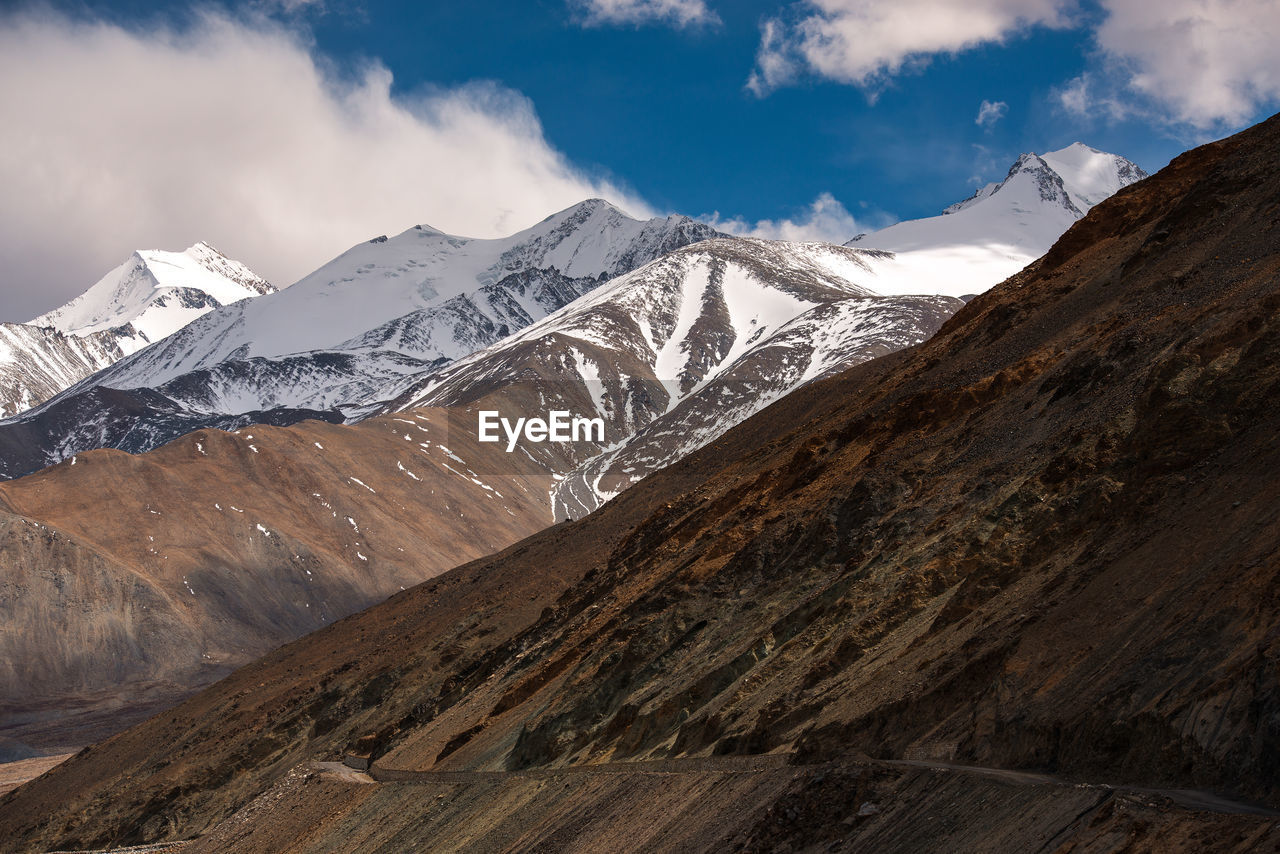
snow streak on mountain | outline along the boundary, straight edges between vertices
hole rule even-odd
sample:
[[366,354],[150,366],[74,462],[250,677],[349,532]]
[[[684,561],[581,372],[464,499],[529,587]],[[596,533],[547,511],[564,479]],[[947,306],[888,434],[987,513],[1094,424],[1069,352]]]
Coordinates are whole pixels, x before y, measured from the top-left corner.
[[562,478],[552,495],[557,518],[578,517],[593,510],[631,484],[708,443],[733,426],[803,384],[849,366],[926,340],[963,302],[946,296],[881,297],[860,284],[883,253],[816,243],[795,243],[723,237],[686,247],[615,280],[508,339],[430,375],[393,404],[392,409],[473,404],[498,387],[528,386],[524,398],[606,420],[606,442]]

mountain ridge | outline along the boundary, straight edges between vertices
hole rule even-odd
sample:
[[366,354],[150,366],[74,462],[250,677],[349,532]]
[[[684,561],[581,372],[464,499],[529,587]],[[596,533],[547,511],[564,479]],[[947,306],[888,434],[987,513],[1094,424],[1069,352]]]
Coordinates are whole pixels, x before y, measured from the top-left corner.
[[553,497],[555,518],[580,517],[653,471],[694,450],[797,386],[850,365],[926,340],[962,303],[949,297],[881,297],[860,284],[883,253],[824,244],[793,243],[746,238],[715,238],[686,246],[597,288],[590,294],[505,339],[426,376],[381,410],[464,404],[510,377],[530,377],[539,399],[588,401],[586,412],[604,418],[608,448],[603,455],[584,460],[557,483]]
[[[494,342],[591,290],[607,278],[688,243],[718,234],[710,226],[677,216],[637,222],[603,200],[587,200],[514,235],[492,240],[461,238],[415,227],[394,237],[362,242],[287,289],[209,312],[157,344],[134,353],[0,426],[0,476],[17,477],[107,442],[133,452],[149,450],[197,426],[222,426],[261,417],[280,425],[312,416],[342,421],[344,406],[356,417],[367,417],[367,403],[389,399],[417,375]],[[88,399],[104,397],[98,388],[110,388],[123,407],[88,416]],[[119,430],[112,425],[125,417],[137,422],[137,429]],[[293,352],[305,345],[322,345],[325,349]],[[159,403],[150,415],[145,411],[153,400]]]
[[[461,239],[424,225],[365,241],[283,291],[204,316],[160,344],[123,359],[14,420],[0,424],[0,475],[11,479],[103,443],[137,453],[155,447],[191,427],[241,424],[258,417],[279,425],[310,416],[355,421],[367,416],[454,360],[495,344],[616,277],[689,243],[724,235],[682,216],[635,221],[604,200],[592,199],[568,208],[517,234],[496,240]],[[1027,245],[1012,251],[1000,241],[1005,230],[1025,235],[1028,226],[997,217],[968,220],[982,205],[1025,196],[1029,208],[1018,216],[1032,223],[1039,255],[1080,213],[1053,200],[1045,203],[1026,168],[1031,154],[1011,167],[1007,188],[971,207],[942,218],[948,230],[958,221],[971,244],[936,250],[875,249],[873,245],[913,228],[934,234],[935,220],[902,223],[856,241],[870,267],[858,272],[858,282],[881,294],[974,294],[1015,272],[1033,258]],[[1128,160],[1077,145],[1049,155],[1069,165],[1078,198],[1093,197],[1138,175]],[[96,386],[118,388],[140,428],[121,434],[100,422],[124,417],[124,411],[104,411],[92,424],[78,420],[88,406],[72,402]],[[160,401],[153,416],[144,415],[149,400]],[[292,322],[299,315],[316,318],[309,325]],[[1044,174],[1056,174],[1038,157]],[[1070,203],[1070,194],[1060,186],[1060,197]]]

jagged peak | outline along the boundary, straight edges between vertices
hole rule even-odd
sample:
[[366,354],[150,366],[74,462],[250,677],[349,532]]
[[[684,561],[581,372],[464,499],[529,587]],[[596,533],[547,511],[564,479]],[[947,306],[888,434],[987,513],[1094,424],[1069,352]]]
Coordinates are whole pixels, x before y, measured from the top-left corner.
[[538,223],[540,225],[574,220],[583,221],[598,213],[613,213],[629,219],[634,219],[616,206],[602,198],[589,198],[551,214]]
[[1030,152],[1021,154],[1010,168],[1005,179],[1006,181],[1021,172],[1036,171],[1043,169],[1051,169],[1041,156],[1033,152]]
[[1119,189],[1148,176],[1142,168],[1122,156],[1103,151],[1078,140],[1062,148],[1040,154],[1029,152],[1019,155],[1010,167],[1003,181],[986,184],[964,200],[949,206],[941,212],[945,215],[957,213],[1001,191],[1019,174],[1033,175],[1046,184],[1061,183],[1071,208],[1082,214],[1095,204]]
[[[34,325],[51,327],[69,335],[80,336],[137,325],[147,342],[169,334],[204,305],[223,305],[247,297],[273,292],[276,288],[245,265],[228,257],[205,241],[198,241],[182,252],[154,249],[135,249],[126,261],[109,272],[86,291],[65,304],[30,321]],[[188,293],[179,302],[184,311],[154,313],[152,309],[163,309],[165,304],[157,299],[163,294],[177,291]],[[208,297],[194,297],[201,292]]]

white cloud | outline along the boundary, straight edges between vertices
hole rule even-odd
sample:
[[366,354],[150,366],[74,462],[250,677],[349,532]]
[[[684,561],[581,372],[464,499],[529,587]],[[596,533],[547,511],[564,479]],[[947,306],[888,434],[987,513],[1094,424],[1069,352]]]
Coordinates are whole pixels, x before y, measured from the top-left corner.
[[[762,220],[752,223],[741,217],[724,219],[717,213],[699,217],[718,229],[735,235],[792,241],[816,241],[843,244],[860,233],[874,229],[859,223],[846,207],[829,192],[824,192],[815,199],[798,219]],[[875,215],[875,229],[891,223],[884,215]]]
[[207,17],[188,32],[134,32],[104,23],[75,21],[53,14],[0,17],[0,186],[0,319],[25,320],[77,294],[137,248],[181,248],[205,239],[277,283],[286,285],[360,240],[423,223],[468,236],[508,234],[587,197],[606,196],[638,215],[649,213],[644,204],[605,181],[585,176],[546,142],[530,101],[507,89],[480,84],[404,97],[390,95],[391,74],[374,65],[353,81],[329,76],[296,36],[272,24]]
[[1085,115],[1090,107],[1089,81],[1087,75],[1082,75],[1073,79],[1055,93],[1061,106],[1069,112],[1078,115]]
[[305,10],[323,11],[325,5],[324,0],[257,0],[257,5],[268,11],[277,10],[292,14]]
[[[1273,0],[1163,0],[1156,4],[1145,0],[1103,0],[1106,15],[1096,33],[1097,44],[1110,63],[1109,80],[1165,110],[1170,118],[1202,129],[1220,124],[1237,125],[1250,121],[1259,109],[1280,99],[1280,4]],[[1088,110],[1088,80],[1084,90],[1068,88],[1064,104]],[[1101,95],[1104,107],[1109,96]]]
[[1002,101],[992,102],[984,99],[980,105],[975,124],[987,128],[992,127],[1003,118],[1007,111],[1008,104]]
[[[1280,2],[1268,0],[1098,0],[1103,14],[1089,22],[1097,49],[1085,73],[1067,82],[1055,93],[1060,104],[1072,113],[1115,119],[1137,116],[1204,129],[1238,125],[1254,120],[1258,112],[1280,101]],[[760,96],[809,74],[865,88],[874,96],[889,78],[927,63],[936,54],[954,54],[985,44],[999,43],[1037,27],[1084,27],[1086,19],[1077,15],[1075,0],[800,0],[786,17],[771,18],[762,25],[760,48],[747,85]]]
[[756,65],[747,85],[759,95],[794,81],[800,74],[807,71],[832,80],[873,88],[909,66],[925,63],[935,53],[956,53],[988,43],[998,42],[1035,26],[1061,27],[1070,24],[1065,11],[1075,4],[1068,0],[842,0],[807,0],[796,7],[800,17],[789,23],[777,18],[765,22]]
[[[1094,72],[1086,72],[1070,80],[1053,92],[1059,105],[1067,112],[1081,119],[1096,118],[1118,121],[1131,117],[1139,110],[1125,99],[1120,82]],[[1151,120],[1159,120],[1158,116],[1152,115]]]
[[584,23],[588,25],[602,25],[664,23],[680,28],[718,23],[719,17],[707,7],[705,0],[572,0],[573,4],[584,12]]

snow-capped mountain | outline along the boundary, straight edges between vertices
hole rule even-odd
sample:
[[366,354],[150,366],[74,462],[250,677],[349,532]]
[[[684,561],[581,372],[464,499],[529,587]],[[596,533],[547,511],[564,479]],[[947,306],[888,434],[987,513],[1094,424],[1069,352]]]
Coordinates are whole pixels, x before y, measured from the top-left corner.
[[221,306],[276,290],[244,265],[225,256],[202,241],[182,252],[139,250],[74,300],[26,323],[0,324],[0,417],[8,417],[27,410],[150,343],[166,337],[199,316]]
[[211,310],[277,290],[244,265],[223,255],[203,241],[181,252],[138,250],[125,262],[111,271],[82,295],[60,307],[29,321],[29,325],[51,327],[69,336],[84,337],[110,331],[123,353],[129,354],[170,335]]
[[563,475],[552,495],[557,518],[586,514],[646,475],[677,460],[799,386],[849,366],[926,340],[963,302],[946,296],[881,296],[860,285],[882,253],[814,243],[791,243],[745,238],[721,238],[685,247],[611,282],[527,329],[428,376],[393,403],[391,410],[476,404],[501,387],[510,398],[513,387],[527,386],[522,399],[537,400],[542,409],[566,408],[578,415],[605,419],[605,442],[581,447],[576,467]]
[[15,477],[91,448],[109,446],[137,452],[152,448],[199,426],[224,426],[264,418],[279,425],[321,414],[331,420],[368,414],[368,404],[391,398],[420,375],[493,343],[558,309],[610,279],[687,244],[719,235],[713,228],[680,215],[639,222],[599,199],[582,202],[506,239],[474,239],[447,235],[424,225],[360,244],[285,290],[210,311],[160,343],[133,354],[0,427],[0,476]]
[[881,293],[943,293],[957,296],[981,292],[1012,275],[1046,252],[1061,234],[1093,206],[1120,189],[1147,176],[1143,170],[1123,157],[1098,151],[1078,142],[1063,149],[1042,155],[1024,154],[1014,163],[1003,181],[985,186],[966,199],[946,208],[941,216],[902,222],[849,241],[846,246],[884,250],[894,254],[878,264],[868,285]]
[[[187,430],[264,419],[280,425],[307,417],[354,421],[385,410],[382,401],[408,399],[407,390],[432,389],[433,374],[474,352],[490,347],[582,297],[589,299],[600,285],[689,244],[724,235],[682,216],[636,221],[603,200],[588,200],[505,239],[473,239],[449,235],[425,226],[362,243],[285,290],[210,311],[165,340],[121,360],[31,411],[0,425],[0,476],[14,477],[82,451],[106,445],[139,451],[157,446]],[[875,295],[963,295],[984,291],[1042,254],[1093,203],[1145,174],[1127,160],[1077,144],[1045,155],[1022,155],[1001,183],[984,188],[938,217],[902,223],[852,241],[847,280]],[[814,299],[802,307],[793,305],[769,326],[771,335],[781,334],[781,324],[794,321],[788,341],[827,340],[833,352],[884,352],[826,336],[841,323],[868,329],[879,321],[829,299]],[[730,336],[737,351],[702,341],[690,344],[722,370],[749,350],[747,340]],[[645,369],[636,365],[627,378],[681,383],[672,363],[676,349]],[[757,268],[779,265],[770,275],[786,280],[793,265],[758,241],[736,261],[755,252]],[[777,395],[827,369],[828,357],[815,355],[811,366],[777,379]],[[631,422],[625,437],[648,427],[657,410]],[[676,407],[688,389],[675,396],[650,390]],[[765,402],[771,397],[759,386],[745,396]],[[759,328],[750,346],[771,339]],[[611,494],[593,481],[591,496]],[[646,350],[657,359],[655,345],[640,336]],[[651,465],[667,459],[655,451]]]
[[[115,367],[101,382],[122,388],[157,386],[188,373],[227,362],[277,358],[305,353],[390,351],[427,363],[456,359],[497,340],[572,301],[601,282],[639,266],[681,246],[717,235],[711,227],[680,216],[637,221],[601,199],[582,202],[510,237],[495,239],[476,239],[449,235],[421,224],[393,237],[381,236],[358,245],[286,289],[263,299],[213,312],[164,344]],[[293,405],[315,404],[314,400],[293,399]]]

